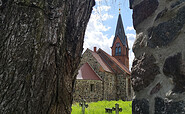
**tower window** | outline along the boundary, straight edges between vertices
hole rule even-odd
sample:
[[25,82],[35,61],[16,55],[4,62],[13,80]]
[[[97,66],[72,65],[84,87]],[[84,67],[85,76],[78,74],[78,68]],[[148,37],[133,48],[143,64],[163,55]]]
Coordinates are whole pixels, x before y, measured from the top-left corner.
[[118,53],[121,54],[121,47],[118,48]]
[[115,54],[116,55],[121,55],[121,48],[120,43],[116,43]]
[[116,43],[116,47],[120,47],[120,43]]
[[116,56],[118,53],[118,48],[116,46]]

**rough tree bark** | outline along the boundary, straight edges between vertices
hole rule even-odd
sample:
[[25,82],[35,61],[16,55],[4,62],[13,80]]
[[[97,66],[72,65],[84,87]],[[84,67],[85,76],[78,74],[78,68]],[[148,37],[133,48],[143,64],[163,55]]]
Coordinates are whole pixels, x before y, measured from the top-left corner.
[[92,9],[95,4],[95,0],[0,0],[0,113],[23,113],[38,114],[42,113],[69,114],[71,111],[72,97],[76,70],[78,66],[83,48],[83,40],[85,31]]

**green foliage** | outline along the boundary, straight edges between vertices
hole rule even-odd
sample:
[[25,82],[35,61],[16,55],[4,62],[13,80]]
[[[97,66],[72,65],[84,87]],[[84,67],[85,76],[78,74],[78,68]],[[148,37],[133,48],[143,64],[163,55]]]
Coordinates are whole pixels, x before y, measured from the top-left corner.
[[[105,113],[105,108],[110,108],[115,107],[115,104],[118,103],[120,108],[122,108],[122,112],[118,113],[121,114],[132,114],[132,101],[124,101],[121,100],[117,101],[101,101],[88,103],[89,106],[87,106],[89,107],[85,109],[85,114],[107,114],[109,113]],[[75,103],[74,105],[73,103],[72,109],[72,113],[70,114],[82,114],[81,110],[83,109],[79,106],[79,103]],[[115,112],[114,110],[112,114],[115,114]]]

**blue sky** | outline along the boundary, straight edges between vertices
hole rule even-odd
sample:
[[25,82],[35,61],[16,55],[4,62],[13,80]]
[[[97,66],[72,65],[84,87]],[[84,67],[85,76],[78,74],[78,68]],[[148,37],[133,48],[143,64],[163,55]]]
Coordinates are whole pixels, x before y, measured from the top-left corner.
[[118,17],[119,13],[119,7],[120,5],[122,19],[126,35],[127,35],[130,50],[129,53],[130,60],[129,62],[131,67],[133,59],[134,59],[134,55],[132,52],[132,46],[134,42],[135,38],[135,30],[133,29],[132,16],[132,10],[129,9],[129,0],[96,0],[96,4],[94,7],[86,30],[84,42],[84,51],[88,48],[92,50],[93,50],[94,45],[95,46],[102,49],[111,55],[111,50],[110,48],[112,45],[113,40],[115,33],[117,22]]

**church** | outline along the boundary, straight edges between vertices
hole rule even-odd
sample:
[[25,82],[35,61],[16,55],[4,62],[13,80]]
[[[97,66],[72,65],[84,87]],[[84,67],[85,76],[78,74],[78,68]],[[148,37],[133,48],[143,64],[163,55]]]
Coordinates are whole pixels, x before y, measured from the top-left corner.
[[75,89],[73,99],[77,102],[81,101],[81,99],[85,99],[87,102],[91,102],[103,100],[131,100],[133,95],[133,91],[131,85],[131,80],[129,68],[129,50],[127,37],[125,33],[121,16],[121,14],[119,14],[114,38],[111,49],[112,51],[112,55],[110,55],[103,50],[99,48],[98,51],[96,47],[94,47],[93,51],[89,49],[88,49],[83,53],[77,76],[76,75]]

